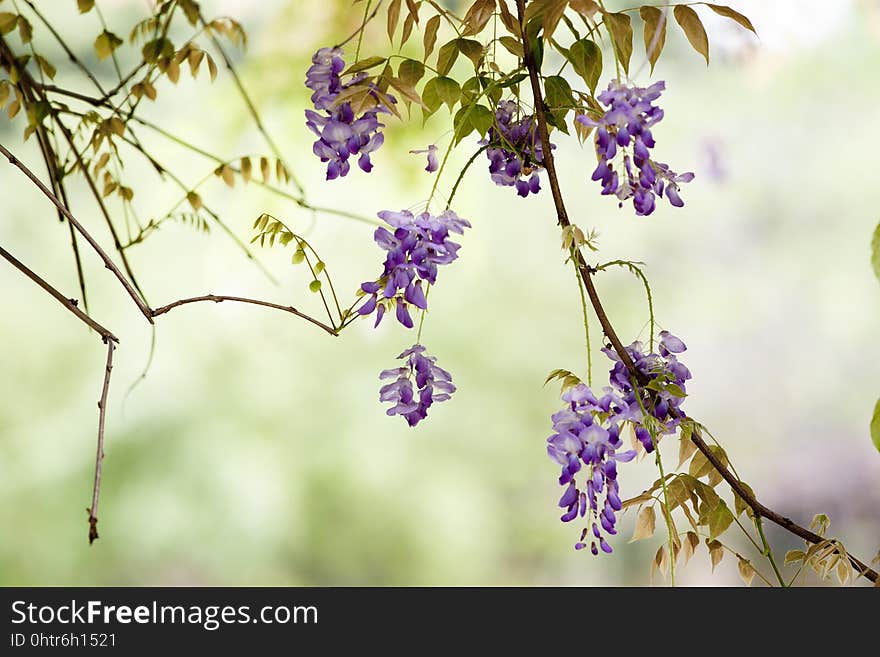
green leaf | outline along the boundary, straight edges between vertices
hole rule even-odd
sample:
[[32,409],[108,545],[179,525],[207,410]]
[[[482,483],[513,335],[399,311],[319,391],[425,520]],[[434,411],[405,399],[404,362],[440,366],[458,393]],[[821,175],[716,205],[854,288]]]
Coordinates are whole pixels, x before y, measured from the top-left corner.
[[601,50],[596,43],[589,39],[582,39],[573,43],[568,52],[568,58],[576,72],[583,78],[591,92],[595,92],[596,87],[602,71],[602,54]]
[[562,76],[547,76],[544,81],[545,91],[545,98],[550,109],[571,108],[576,104],[569,84]]
[[465,105],[457,112],[453,120],[454,136],[454,142],[457,144],[474,130],[474,127],[470,120],[471,109],[476,105]]
[[320,291],[322,287],[321,281],[315,279],[310,282],[309,287],[310,291],[316,293]]
[[871,245],[872,253],[871,261],[876,276],[880,281],[880,225],[879,223],[874,232]]
[[18,19],[18,14],[7,12],[0,12],[0,34],[4,35],[15,29]]
[[551,38],[556,28],[569,4],[569,0],[532,0],[527,6],[525,18],[529,21],[536,18],[543,29],[544,35],[547,40]]
[[611,35],[618,57],[625,72],[628,73],[628,69],[633,47],[633,34],[631,20],[627,14],[621,13],[606,13],[604,16],[605,23]]
[[94,6],[96,0],[77,0],[78,9],[80,13],[86,13],[90,11]]
[[713,540],[725,532],[734,520],[733,514],[723,501],[711,510],[707,518],[710,536],[710,540]]
[[876,449],[880,452],[880,400],[878,400],[875,407],[870,427],[872,441]]
[[172,42],[165,38],[160,37],[149,41],[142,47],[142,55],[145,62],[156,62],[161,56],[169,57],[173,56],[175,51]]
[[402,82],[413,87],[421,80],[425,73],[425,67],[421,62],[411,59],[404,59],[400,64],[398,70],[398,76]]
[[522,58],[524,55],[522,44],[519,40],[509,36],[501,36],[499,41],[509,52],[517,57]]
[[483,137],[494,122],[494,115],[487,107],[477,104],[469,104],[461,107],[453,120],[455,141],[457,143],[476,129]]
[[437,77],[430,81],[424,90],[426,94],[428,90],[428,85],[434,84],[437,98],[443,103],[446,103],[451,111],[461,95],[461,90],[457,82],[451,78],[447,77]]
[[652,74],[655,65],[665,45],[666,31],[666,21],[664,13],[656,7],[648,6],[642,6],[640,9],[640,15],[644,22],[644,40],[645,48],[650,64]]
[[112,54],[118,47],[122,45],[123,41],[113,33],[105,30],[96,39],[94,43],[94,48],[99,60],[103,60],[112,55]]
[[733,20],[745,28],[756,34],[756,31],[751,22],[747,17],[727,6],[711,4],[707,4],[708,7],[717,14]]
[[435,15],[429,19],[426,25],[423,38],[424,50],[424,58],[427,59],[433,51],[436,41],[437,33],[440,25],[441,19],[439,15]]
[[456,41],[458,50],[472,62],[475,69],[478,69],[483,56],[483,46],[479,41],[461,38]]
[[683,5],[679,5],[674,8],[674,15],[676,20],[682,28],[689,42],[696,51],[703,55],[708,66],[709,63],[709,49],[708,38],[704,27],[697,13],[692,8]]
[[361,72],[382,64],[386,62],[386,58],[377,56],[373,56],[362,60],[354,64],[345,71],[344,70],[343,75],[351,74]]
[[458,57],[459,51],[459,47],[458,40],[452,40],[441,47],[438,54],[437,71],[441,76],[445,76],[449,73]]
[[482,105],[474,105],[470,119],[471,123],[479,134],[484,137],[493,124],[495,119],[494,113],[486,107]]

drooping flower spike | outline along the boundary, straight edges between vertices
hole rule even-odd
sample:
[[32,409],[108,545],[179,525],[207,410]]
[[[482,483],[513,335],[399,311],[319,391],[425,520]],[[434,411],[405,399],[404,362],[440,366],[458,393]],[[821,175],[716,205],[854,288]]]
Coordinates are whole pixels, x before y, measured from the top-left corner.
[[650,395],[642,388],[634,389],[629,373],[616,352],[610,349],[603,350],[615,364],[610,373],[610,387],[605,387],[599,397],[583,383],[567,389],[562,396],[564,408],[552,416],[553,433],[548,439],[548,455],[561,466],[559,484],[566,487],[558,504],[564,511],[561,520],[566,523],[589,514],[575,548],[579,550],[589,546],[592,553],[613,551],[606,537],[616,534],[616,514],[623,508],[619,493],[617,465],[634,459],[636,450],[623,450],[622,432],[626,428],[633,429],[636,437],[647,452],[654,451],[654,440],[647,426],[648,421],[657,436],[673,433],[680,422],[679,411],[685,389],[685,382],[692,377],[685,365],[679,362],[675,354],[684,352],[686,347],[680,339],[666,331],[661,331],[658,352],[645,354],[641,343],[635,341],[626,350],[638,371],[651,381],[658,379],[662,384]]
[[519,196],[525,197],[540,192],[540,182],[538,174],[543,168],[543,148],[538,134],[537,121],[533,115],[520,116],[520,108],[515,101],[501,101],[495,113],[496,124],[488,130],[486,139],[479,143],[486,148],[491,178],[498,186],[514,186]]
[[426,418],[428,409],[435,403],[448,400],[456,389],[452,382],[451,374],[436,364],[436,358],[427,354],[424,346],[416,344],[400,354],[397,359],[405,359],[406,363],[401,367],[385,370],[380,373],[380,380],[392,380],[380,388],[380,401],[394,403],[386,412],[389,416],[400,415],[413,427]]
[[[620,208],[631,197],[637,215],[648,216],[656,209],[656,197],[665,195],[673,206],[680,207],[685,205],[679,194],[679,184],[690,182],[694,177],[694,173],[677,174],[665,164],[652,159],[650,150],[656,145],[651,128],[663,119],[663,109],[654,104],[665,88],[665,83],[660,81],[646,88],[624,84],[615,80],[611,82],[606,90],[599,94],[598,99],[608,109],[597,121],[586,114],[578,114],[575,119],[583,125],[596,129],[594,141],[598,164],[591,177],[602,185],[602,194],[618,196]],[[615,159],[622,159],[622,171],[619,163],[615,164]]]
[[436,282],[438,267],[452,262],[457,259],[460,246],[449,237],[451,233],[462,233],[471,224],[450,209],[436,216],[426,212],[416,215],[407,210],[399,212],[383,211],[377,215],[388,224],[391,230],[381,227],[377,228],[374,234],[375,242],[387,252],[382,273],[377,280],[364,282],[361,286],[362,293],[369,296],[358,312],[362,317],[376,313],[375,327],[379,325],[386,311],[394,307],[397,320],[408,329],[414,326],[410,306],[423,310],[427,309],[427,288]]
[[[384,135],[379,131],[385,125],[379,122],[378,114],[390,112],[384,106],[377,105],[356,116],[349,102],[336,103],[337,98],[343,90],[362,81],[367,74],[360,73],[346,84],[342,84],[340,74],[345,66],[342,48],[324,48],[318,50],[312,58],[312,65],[307,71],[306,86],[313,91],[311,98],[315,110],[305,110],[306,124],[318,138],[313,145],[313,151],[327,166],[326,176],[328,180],[346,176],[350,170],[349,158],[358,156],[358,167],[369,174],[373,167],[370,156],[384,143]],[[397,102],[393,97],[387,96],[391,102]]]

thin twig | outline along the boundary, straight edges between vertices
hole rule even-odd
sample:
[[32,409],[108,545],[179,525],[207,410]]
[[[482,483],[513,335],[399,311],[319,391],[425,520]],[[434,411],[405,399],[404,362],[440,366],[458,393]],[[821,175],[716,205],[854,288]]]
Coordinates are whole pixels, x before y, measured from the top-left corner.
[[105,340],[107,347],[107,357],[101,394],[98,404],[99,412],[99,420],[96,457],[92,502],[89,510],[89,543],[92,544],[99,536],[97,530],[97,515],[104,455],[104,441],[107,400],[112,369],[115,345],[112,340]]
[[239,302],[263,306],[280,310],[293,314],[319,327],[329,334],[334,336],[338,336],[337,330],[318,320],[302,312],[291,306],[287,306],[265,301],[247,298],[233,296],[208,294],[201,296],[179,300],[156,309],[151,312],[154,317],[164,314],[177,307],[195,302],[210,301],[218,303],[225,301]]

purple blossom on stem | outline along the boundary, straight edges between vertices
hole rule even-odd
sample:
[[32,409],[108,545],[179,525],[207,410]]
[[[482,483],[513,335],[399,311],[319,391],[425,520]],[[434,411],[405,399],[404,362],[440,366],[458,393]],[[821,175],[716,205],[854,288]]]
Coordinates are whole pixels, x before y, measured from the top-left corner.
[[437,154],[438,149],[436,145],[432,144],[425,149],[409,150],[410,154],[423,154],[427,153],[427,165],[424,170],[431,173],[438,171],[439,165]]
[[449,400],[456,389],[452,382],[451,374],[436,364],[436,358],[427,354],[424,346],[416,344],[400,354],[397,359],[406,359],[406,364],[401,367],[385,370],[380,373],[380,380],[394,380],[380,387],[380,401],[394,403],[386,412],[389,416],[400,415],[405,418],[410,426],[414,426],[427,417],[427,411],[433,403]]
[[[337,98],[343,90],[364,80],[366,74],[360,73],[346,84],[342,84],[340,74],[345,67],[342,48],[324,48],[318,50],[312,58],[312,65],[307,72],[305,85],[313,91],[311,99],[316,110],[305,110],[306,124],[318,138],[313,145],[313,152],[324,162],[328,163],[326,177],[330,180],[347,175],[350,170],[349,157],[358,156],[358,165],[364,172],[370,172],[373,166],[370,157],[384,142],[384,136],[379,130],[385,125],[379,122],[378,113],[389,113],[385,107],[377,105],[363,112],[362,116],[356,116],[349,102],[336,103]],[[396,102],[393,97],[387,96],[392,102]]]
[[616,513],[623,508],[619,493],[617,464],[633,460],[636,450],[622,450],[621,432],[628,426],[634,430],[635,437],[648,453],[654,450],[653,430],[657,437],[674,432],[680,423],[679,410],[685,391],[685,382],[692,377],[686,366],[678,361],[676,355],[685,351],[685,345],[680,339],[666,331],[661,331],[658,353],[645,353],[640,342],[635,342],[625,348],[636,367],[649,381],[651,395],[642,386],[637,391],[633,386],[629,373],[616,352],[609,348],[603,350],[615,364],[610,372],[610,384],[598,398],[587,385],[581,383],[564,391],[562,399],[566,406],[552,416],[553,433],[548,439],[547,452],[562,467],[558,483],[566,487],[558,504],[564,511],[560,519],[565,522],[589,515],[575,548],[579,550],[589,546],[592,553],[613,551],[605,536],[616,535]]
[[493,182],[500,186],[514,186],[521,197],[540,192],[539,171],[543,169],[543,150],[538,133],[537,123],[534,116],[528,115],[517,119],[520,109],[515,101],[501,101],[495,113],[496,123],[489,129],[486,139],[479,144],[486,147],[486,153],[490,163],[489,170]]
[[[694,177],[694,173],[677,174],[665,164],[651,159],[650,150],[656,145],[651,128],[662,120],[665,112],[654,103],[665,88],[665,82],[660,81],[646,88],[626,85],[615,80],[598,96],[598,100],[608,108],[597,121],[583,113],[576,116],[576,120],[587,127],[595,128],[595,147],[599,162],[591,177],[602,185],[602,195],[616,195],[620,206],[631,197],[637,215],[646,216],[651,214],[656,206],[655,197],[665,195],[673,206],[680,207],[685,205],[679,195],[679,183],[689,183]],[[622,154],[623,169],[613,163],[619,150]]]
[[462,234],[465,228],[470,227],[470,223],[449,209],[436,217],[427,212],[415,215],[406,210],[399,212],[383,211],[377,215],[390,226],[391,230],[381,227],[377,228],[374,234],[375,242],[387,252],[382,273],[377,280],[364,282],[361,286],[362,293],[369,296],[358,312],[362,317],[376,313],[375,327],[379,325],[386,310],[394,306],[397,320],[408,329],[413,327],[410,305],[422,310],[427,309],[426,288],[435,283],[439,266],[448,264],[457,259],[460,245],[450,239],[450,233]]

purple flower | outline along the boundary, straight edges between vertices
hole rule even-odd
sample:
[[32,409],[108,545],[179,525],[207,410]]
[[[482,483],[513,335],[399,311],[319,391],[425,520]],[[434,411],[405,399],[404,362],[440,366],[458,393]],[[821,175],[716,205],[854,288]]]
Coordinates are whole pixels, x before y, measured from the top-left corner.
[[427,153],[427,165],[424,170],[431,173],[438,171],[439,165],[437,154],[438,149],[436,145],[430,144],[427,149],[413,150],[408,151],[412,154],[423,154]]
[[376,327],[380,322],[386,310],[395,305],[395,313],[399,322],[407,328],[414,327],[409,306],[422,310],[427,309],[426,291],[428,286],[436,282],[438,266],[449,264],[456,259],[460,245],[450,239],[450,233],[462,234],[465,228],[470,227],[470,223],[449,210],[435,216],[427,212],[416,215],[407,210],[399,212],[383,211],[377,215],[388,224],[391,230],[381,227],[377,228],[374,234],[375,242],[387,252],[382,273],[377,280],[361,284],[361,292],[369,297],[357,312],[364,317],[377,311]]
[[[313,145],[313,151],[327,166],[326,178],[330,180],[347,175],[350,170],[349,157],[358,156],[358,165],[364,172],[370,172],[373,166],[369,156],[383,144],[384,136],[379,129],[385,126],[378,119],[378,113],[388,113],[387,108],[377,105],[367,110],[360,116],[356,116],[349,102],[336,103],[337,97],[345,89],[364,81],[365,73],[357,74],[348,84],[342,84],[340,74],[345,67],[342,48],[321,48],[314,55],[306,76],[306,84],[313,92],[311,99],[315,110],[305,110],[306,124],[318,138]],[[387,96],[393,102],[397,102],[393,97]]]
[[498,186],[514,186],[521,197],[539,193],[540,183],[537,171],[543,170],[543,151],[538,132],[536,119],[531,115],[519,117],[520,107],[515,101],[501,101],[495,113],[496,124],[489,129],[486,139],[479,143],[486,148],[491,178]]
[[394,380],[380,387],[380,401],[394,403],[386,412],[389,416],[400,415],[405,418],[410,426],[414,426],[427,417],[428,408],[434,403],[448,400],[456,389],[452,382],[451,374],[436,364],[436,358],[427,354],[424,346],[416,344],[400,354],[397,359],[406,359],[406,364],[401,367],[385,370],[380,373],[380,380]]
[[[665,83],[660,81],[646,88],[627,85],[613,80],[606,90],[599,94],[598,100],[608,108],[597,121],[585,114],[577,115],[576,120],[582,124],[596,129],[594,141],[599,162],[590,179],[601,183],[603,195],[617,195],[621,208],[624,201],[631,198],[637,215],[644,216],[650,215],[656,207],[655,197],[665,195],[673,206],[680,207],[685,205],[678,193],[680,183],[690,182],[695,177],[693,173],[676,174],[666,164],[652,160],[650,150],[656,145],[650,128],[662,120],[664,114],[661,108],[653,104],[665,88]],[[613,163],[620,150],[622,154],[623,171],[616,170]]]
[[681,421],[680,407],[690,373],[686,366],[678,361],[675,354],[684,352],[686,348],[682,340],[663,330],[660,334],[659,353],[646,353],[641,343],[635,342],[625,348],[635,366],[653,384],[650,395],[645,387],[634,388],[628,371],[617,353],[610,348],[602,349],[614,363],[609,375],[611,385],[603,389],[600,397],[583,383],[566,389],[562,396],[564,407],[552,416],[553,433],[547,440],[547,453],[561,468],[559,484],[567,487],[557,505],[564,510],[561,519],[565,523],[590,514],[575,547],[579,551],[587,546],[586,537],[590,534],[590,550],[595,556],[600,550],[609,554],[612,550],[605,537],[616,534],[616,512],[622,508],[618,483],[618,463],[631,461],[637,453],[633,450],[622,450],[621,434],[626,425],[634,429],[635,437],[648,453],[654,450],[653,430],[657,440],[663,435],[674,433]]

